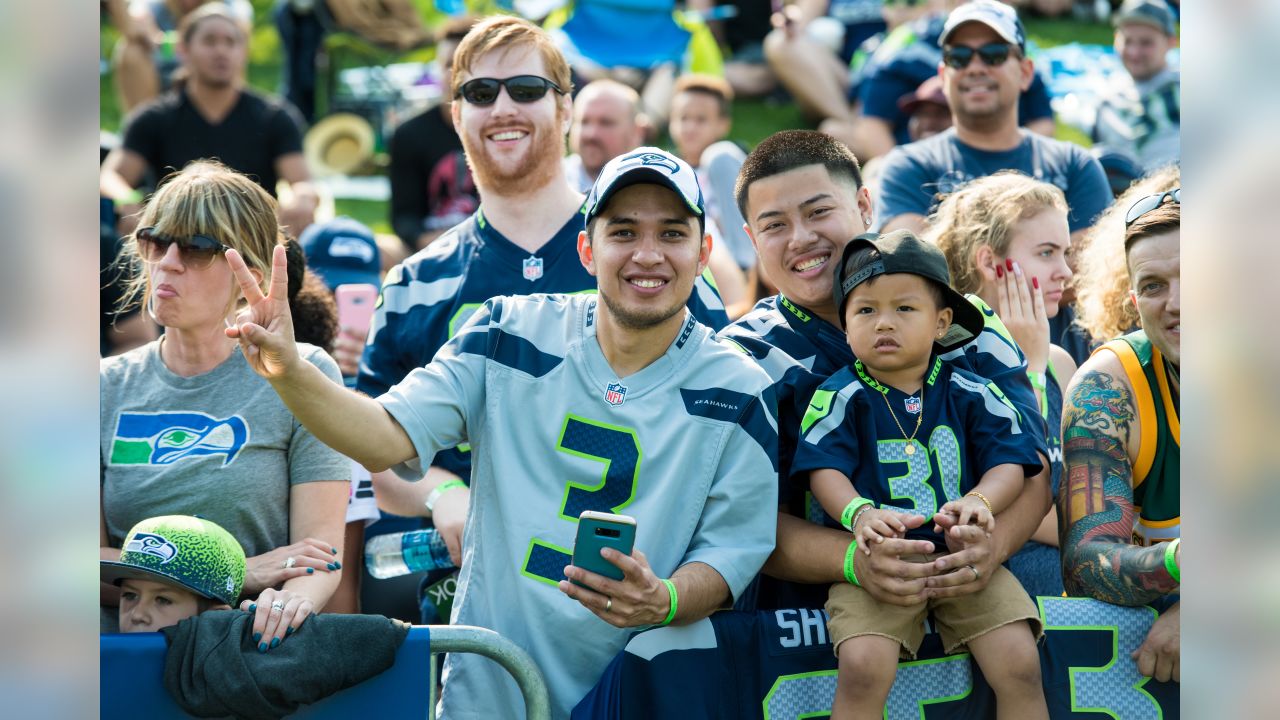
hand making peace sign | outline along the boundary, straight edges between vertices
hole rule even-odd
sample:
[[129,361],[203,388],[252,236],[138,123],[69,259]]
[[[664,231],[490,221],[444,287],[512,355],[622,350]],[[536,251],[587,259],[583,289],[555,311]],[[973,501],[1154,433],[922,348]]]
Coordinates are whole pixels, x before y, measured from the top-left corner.
[[238,252],[233,249],[226,250],[226,258],[247,302],[247,306],[237,313],[235,324],[226,329],[227,336],[238,339],[247,362],[254,371],[268,380],[281,377],[291,370],[300,360],[295,341],[288,299],[286,248],[278,244],[274,249],[268,293],[264,296],[257,281]]

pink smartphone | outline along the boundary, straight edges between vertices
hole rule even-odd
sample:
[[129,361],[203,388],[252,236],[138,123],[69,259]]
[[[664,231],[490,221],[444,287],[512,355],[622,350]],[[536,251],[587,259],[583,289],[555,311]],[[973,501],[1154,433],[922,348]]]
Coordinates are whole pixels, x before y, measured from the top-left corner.
[[378,295],[378,288],[371,284],[345,284],[338,286],[335,290],[335,298],[337,306],[339,326],[352,328],[362,337],[368,334]]

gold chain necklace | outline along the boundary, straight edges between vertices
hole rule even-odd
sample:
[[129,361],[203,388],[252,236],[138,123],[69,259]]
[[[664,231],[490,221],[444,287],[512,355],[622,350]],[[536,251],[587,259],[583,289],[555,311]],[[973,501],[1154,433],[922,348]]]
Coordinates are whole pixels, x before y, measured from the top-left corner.
[[885,403],[900,432],[907,441],[904,451],[907,455],[912,455],[916,453],[915,444],[915,438],[922,424],[924,408],[923,401],[925,387],[922,385],[920,392],[920,410],[917,416],[917,420],[912,433],[908,436],[896,415],[888,399],[886,391],[881,393]]

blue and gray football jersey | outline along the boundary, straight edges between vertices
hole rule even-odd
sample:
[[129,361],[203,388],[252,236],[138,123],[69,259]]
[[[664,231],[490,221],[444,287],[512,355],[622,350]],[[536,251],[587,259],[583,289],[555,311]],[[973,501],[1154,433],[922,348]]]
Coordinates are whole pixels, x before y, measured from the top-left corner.
[[[737,598],[773,549],[776,520],[776,423],[769,377],[754,363],[690,316],[666,353],[643,370],[621,379],[615,375],[596,341],[595,295],[537,295],[495,298],[484,304],[427,367],[417,369],[378,399],[407,432],[421,459],[462,443],[470,443],[473,457],[471,511],[466,523],[462,565],[452,622],[493,628],[530,652],[547,679],[555,717],[567,716],[631,634],[604,623],[556,587],[571,556],[579,513],[589,510],[629,514],[637,519],[636,544],[659,577],[669,577],[681,565],[699,561],[717,570]],[[443,699],[446,719],[524,716],[518,686],[494,663],[475,655],[452,654],[446,662]],[[403,477],[417,479],[421,469],[416,461],[396,469]]]
[[[932,517],[943,504],[959,499],[975,487],[987,471],[1001,464],[1022,465],[1026,476],[1037,474],[1041,466],[1038,453],[1046,453],[1045,446],[1024,430],[1014,407],[991,382],[936,359],[919,393],[910,396],[895,388],[882,385],[862,369],[860,361],[831,375],[815,392],[801,427],[802,435],[792,463],[793,483],[807,487],[810,471],[831,468],[848,476],[860,496],[874,501],[877,507]],[[928,523],[908,531],[907,538],[933,541],[937,552],[946,552],[944,538]],[[827,516],[827,526],[840,527],[838,519]]]
[[[424,366],[485,301],[493,297],[539,293],[594,293],[598,284],[582,265],[576,251],[577,235],[583,228],[583,215],[575,214],[549,241],[532,254],[513,243],[487,222],[482,209],[392,270],[385,279],[361,364],[356,389],[375,398],[406,377],[412,370]],[[687,306],[699,321],[717,331],[729,322],[722,301],[706,273],[698,279]],[[467,453],[450,449],[432,463],[467,478],[471,460]]]

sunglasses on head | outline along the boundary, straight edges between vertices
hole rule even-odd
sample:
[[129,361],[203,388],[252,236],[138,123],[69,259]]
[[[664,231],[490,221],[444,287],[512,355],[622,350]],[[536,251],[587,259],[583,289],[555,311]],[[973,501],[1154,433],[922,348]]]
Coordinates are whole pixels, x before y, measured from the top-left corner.
[[462,84],[456,96],[464,99],[469,103],[475,105],[489,105],[496,101],[501,88],[505,87],[510,98],[517,103],[530,103],[542,99],[550,89],[562,94],[566,92],[553,82],[543,77],[532,75],[520,75],[504,79],[488,78],[475,78]]
[[1180,205],[1180,187],[1171,190],[1146,196],[1134,202],[1126,214],[1125,219],[1125,227],[1128,228],[1142,216],[1164,204],[1166,199],[1170,199],[1172,203]]
[[149,263],[158,263],[165,257],[170,246],[176,244],[183,264],[190,268],[201,269],[209,266],[216,257],[231,248],[211,237],[199,234],[181,238],[175,238],[162,235],[156,232],[154,227],[145,227],[136,231],[134,235],[142,259]]
[[1006,62],[1012,51],[1013,47],[1010,43],[997,42],[987,44],[977,48],[961,45],[949,46],[943,49],[943,59],[948,66],[958,70],[966,68],[976,56],[981,58],[984,64],[990,67],[996,67]]

